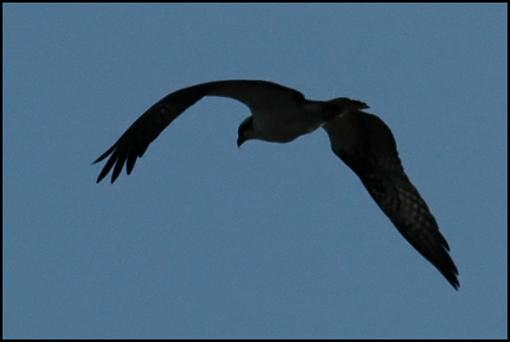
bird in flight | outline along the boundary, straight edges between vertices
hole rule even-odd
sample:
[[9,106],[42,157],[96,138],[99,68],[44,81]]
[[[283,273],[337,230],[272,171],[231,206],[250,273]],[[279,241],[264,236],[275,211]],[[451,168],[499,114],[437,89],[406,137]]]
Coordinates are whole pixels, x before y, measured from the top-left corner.
[[97,179],[98,183],[112,170],[111,183],[117,179],[126,164],[127,175],[131,173],[138,157],[142,157],[150,143],[175,119],[188,108],[206,96],[228,97],[241,102],[249,108],[251,115],[242,121],[238,129],[237,147],[241,146],[245,141],[255,139],[271,142],[286,143],[322,127],[329,137],[332,151],[355,172],[373,199],[407,241],[430,262],[435,266],[455,289],[459,289],[458,271],[448,252],[449,247],[427,205],[406,174],[398,154],[395,140],[388,126],[378,117],[365,111],[369,107],[363,102],[343,97],[325,101],[308,100],[298,91],[273,82],[257,80],[225,80],[203,83],[181,89],[171,93],[152,106],[131,125],[110,148],[93,162],[96,163],[108,158]]

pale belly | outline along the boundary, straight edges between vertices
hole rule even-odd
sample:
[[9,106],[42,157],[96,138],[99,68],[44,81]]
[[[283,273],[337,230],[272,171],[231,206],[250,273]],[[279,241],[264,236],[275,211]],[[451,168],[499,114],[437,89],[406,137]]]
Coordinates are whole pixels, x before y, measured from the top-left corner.
[[317,129],[323,124],[323,120],[312,112],[303,112],[302,109],[294,108],[290,111],[283,113],[280,111],[269,111],[267,109],[262,113],[253,113],[254,123],[254,128],[259,132],[259,139],[274,142],[289,142],[302,135],[307,134]]

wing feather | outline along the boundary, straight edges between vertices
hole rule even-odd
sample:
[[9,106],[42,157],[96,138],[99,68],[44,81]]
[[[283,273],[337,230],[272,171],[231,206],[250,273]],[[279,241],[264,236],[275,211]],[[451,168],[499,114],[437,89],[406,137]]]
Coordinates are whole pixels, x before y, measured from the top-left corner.
[[181,89],[169,94],[152,106],[135,121],[108,150],[96,159],[93,163],[97,163],[109,157],[97,179],[98,184],[113,168],[111,180],[112,184],[118,178],[125,164],[127,173],[130,174],[134,167],[137,159],[143,155],[152,141],[156,139],[163,130],[184,111],[205,96],[217,96],[228,97],[240,101],[251,108],[273,96],[283,93],[287,96],[305,98],[301,93],[293,89],[272,82],[253,80],[233,80],[229,81],[219,81],[204,83]]
[[409,179],[405,172],[398,154],[395,140],[388,126],[377,116],[360,111],[353,111],[341,116],[325,125],[324,128],[329,136],[333,152],[349,166],[359,177],[371,196],[407,241],[438,269],[456,290],[460,286],[457,278],[458,270],[448,253],[449,249],[448,243],[440,232],[436,221],[425,202]]

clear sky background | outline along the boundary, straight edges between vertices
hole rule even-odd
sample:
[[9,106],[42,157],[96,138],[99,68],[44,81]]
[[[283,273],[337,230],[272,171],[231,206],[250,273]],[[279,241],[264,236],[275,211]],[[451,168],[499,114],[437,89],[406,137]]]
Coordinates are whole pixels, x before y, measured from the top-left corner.
[[[3,238],[3,335],[8,338],[218,338],[222,337],[393,338],[505,338],[507,329],[507,5],[347,5],[343,4],[245,5],[17,5],[3,5],[3,98],[4,225]],[[429,205],[452,249],[451,254],[459,269],[461,288],[456,292],[439,273],[405,241],[377,207],[352,171],[331,152],[326,134],[321,129],[286,145],[249,141],[240,150],[235,145],[238,125],[249,113],[245,106],[229,99],[206,98],[186,112],[153,143],[128,178],[124,173],[116,184],[94,182],[102,166],[89,164],[113,143],[146,108],[171,91],[200,82],[233,78],[272,80],[300,90],[309,98],[323,100],[343,96],[364,100],[393,130],[406,171]]]

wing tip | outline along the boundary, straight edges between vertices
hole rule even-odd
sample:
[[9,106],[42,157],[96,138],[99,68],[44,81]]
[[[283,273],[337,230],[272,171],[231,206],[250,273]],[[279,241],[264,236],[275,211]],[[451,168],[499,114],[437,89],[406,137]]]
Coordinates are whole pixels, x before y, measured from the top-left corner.
[[457,277],[458,273],[456,272],[453,274],[452,274],[448,277],[447,278],[448,281],[456,291],[458,291],[460,287],[460,283]]
[[93,162],[92,164],[94,164],[101,161],[110,155],[110,156],[108,160],[102,169],[96,180],[96,184],[100,182],[110,171],[114,165],[115,161],[119,158],[117,158],[117,154],[115,150],[116,144],[114,144],[114,145]]
[[460,287],[460,283],[458,279],[459,272],[452,258],[448,253],[445,248],[441,262],[431,262],[440,272],[445,278],[453,287],[457,291]]
[[[96,180],[96,184],[99,183],[112,171],[110,182],[112,184],[116,181],[122,172],[125,164],[127,175],[130,175],[133,169],[135,164],[138,157],[135,153],[125,157],[122,157],[122,153],[119,154],[118,150],[116,151],[109,151],[111,155],[98,176]],[[103,154],[102,156],[92,163],[92,165],[106,158],[109,154]]]

